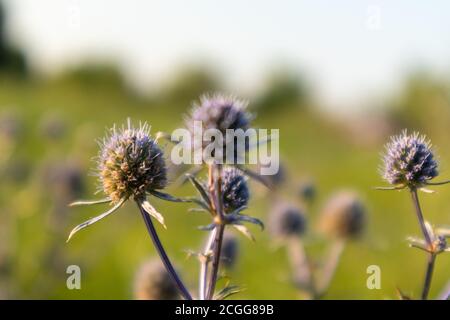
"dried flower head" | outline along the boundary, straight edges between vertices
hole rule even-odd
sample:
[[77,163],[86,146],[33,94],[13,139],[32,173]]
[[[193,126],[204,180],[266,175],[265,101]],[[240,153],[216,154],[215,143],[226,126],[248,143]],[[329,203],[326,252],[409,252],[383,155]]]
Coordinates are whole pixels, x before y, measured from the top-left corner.
[[250,197],[249,189],[247,183],[247,179],[241,172],[241,171],[233,167],[227,167],[223,169],[221,183],[222,181],[222,187],[223,203],[225,212],[229,213],[247,205]]
[[148,124],[144,124],[138,129],[133,128],[129,122],[128,128],[123,128],[118,132],[114,127],[111,131],[111,135],[101,143],[101,148],[98,160],[98,175],[102,190],[115,204],[122,199],[127,199],[132,196],[138,198],[145,196],[145,193],[154,190],[165,188],[167,183],[166,172],[166,167],[163,153],[154,140],[150,137]]
[[110,135],[100,143],[100,152],[98,158],[98,175],[100,183],[99,191],[103,191],[108,198],[95,201],[78,201],[70,205],[89,205],[105,203],[109,203],[113,206],[110,210],[75,227],[70,234],[68,240],[78,231],[104,218],[119,209],[131,196],[144,211],[156,219],[164,226],[164,217],[145,199],[150,195],[166,200],[178,202],[183,200],[175,198],[158,190],[162,189],[167,185],[166,168],[163,153],[149,134],[149,128],[147,124],[141,125],[139,129],[135,129],[128,120],[128,126],[120,130],[112,129]]
[[233,267],[236,263],[239,252],[239,245],[238,240],[235,235],[229,232],[225,232],[222,243],[221,258],[225,267],[229,269]]
[[[220,131],[225,138],[227,129],[241,129],[245,131],[249,129],[252,118],[251,114],[246,111],[247,103],[232,96],[228,96],[221,94],[214,94],[212,95],[205,95],[201,96],[199,103],[194,103],[191,111],[185,122],[188,129],[194,134],[195,122],[201,122],[202,130],[212,129],[216,129]],[[242,155],[237,154],[238,149],[236,141],[224,141],[222,154],[225,159],[227,152],[233,151],[235,160]],[[249,142],[246,137],[244,149],[246,152],[249,148]],[[213,141],[203,141],[203,149]]]
[[438,175],[438,165],[436,161],[429,141],[427,141],[425,136],[421,136],[417,133],[409,134],[405,129],[400,135],[392,137],[390,142],[386,146],[386,152],[383,159],[384,160],[383,177],[389,183],[399,187],[406,187],[415,188],[423,186],[429,181]]
[[177,287],[162,263],[159,259],[153,259],[144,263],[140,268],[136,274],[134,284],[134,295],[136,299],[143,300],[175,300],[179,299]]
[[280,202],[275,205],[270,212],[269,219],[269,230],[274,237],[283,239],[284,238],[288,238],[292,236],[298,236],[304,234],[306,230],[307,226],[307,220],[305,215],[303,211],[299,208],[293,205],[288,203]]
[[326,204],[320,216],[319,223],[319,227],[323,233],[339,238],[348,238],[355,237],[361,234],[365,226],[366,214],[365,207],[357,195],[352,192],[341,191],[331,197]]

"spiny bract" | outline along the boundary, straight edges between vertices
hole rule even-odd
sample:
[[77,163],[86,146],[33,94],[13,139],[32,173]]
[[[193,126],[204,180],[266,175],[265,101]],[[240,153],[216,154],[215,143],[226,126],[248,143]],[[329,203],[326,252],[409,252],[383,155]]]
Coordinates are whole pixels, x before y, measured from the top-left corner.
[[391,184],[398,186],[419,187],[425,184],[430,180],[434,178],[438,175],[438,165],[435,159],[432,151],[430,142],[426,140],[426,136],[421,136],[417,133],[409,134],[406,129],[399,135],[391,138],[391,142],[386,145],[386,152],[384,156],[384,163],[383,178]]
[[150,137],[148,124],[144,124],[138,129],[133,128],[129,122],[127,127],[117,131],[115,128],[111,129],[111,135],[102,141],[98,162],[98,175],[101,189],[115,204],[122,199],[127,199],[132,196],[136,198],[144,197],[146,192],[165,188],[167,183],[166,170],[167,172],[163,153],[154,140]]

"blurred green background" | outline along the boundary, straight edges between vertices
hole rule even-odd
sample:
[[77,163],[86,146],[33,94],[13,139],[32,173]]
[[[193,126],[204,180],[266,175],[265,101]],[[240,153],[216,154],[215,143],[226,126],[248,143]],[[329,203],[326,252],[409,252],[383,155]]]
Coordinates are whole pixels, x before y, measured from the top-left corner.
[[[50,77],[37,73],[27,65],[27,55],[13,46],[6,36],[0,15],[0,299],[131,299],[134,275],[139,265],[155,253],[141,218],[135,206],[128,204],[116,214],[78,234],[66,245],[65,240],[72,227],[92,216],[101,213],[102,207],[68,208],[66,204],[75,199],[92,199],[96,186],[95,177],[89,175],[98,151],[96,142],[112,124],[123,124],[129,116],[134,122],[147,121],[152,127],[152,132],[162,131],[169,132],[182,125],[183,116],[202,92],[228,91],[219,74],[200,64],[193,64],[175,72],[170,82],[160,89],[144,94],[133,89],[114,62],[100,63],[96,60],[66,68]],[[379,175],[380,155],[389,136],[406,128],[424,133],[432,140],[439,158],[442,179],[450,178],[450,102],[449,98],[450,76],[437,76],[425,68],[414,69],[402,82],[400,89],[377,100],[379,107],[356,113],[329,113],[319,101],[306,78],[287,68],[274,68],[268,75],[261,90],[254,94],[242,93],[257,116],[254,126],[264,128],[279,128],[281,157],[289,180],[282,191],[284,197],[300,204],[299,187],[303,181],[314,181],[318,192],[316,201],[308,208],[309,230],[305,240],[311,255],[321,257],[327,242],[314,234],[315,220],[324,202],[335,190],[350,189],[358,191],[366,205],[369,218],[364,236],[347,246],[326,299],[396,299],[396,287],[417,297],[421,289],[426,255],[407,247],[406,236],[420,234],[408,192],[380,192],[372,189],[383,184]],[[246,299],[296,299],[300,296],[289,279],[289,265],[284,249],[275,247],[267,232],[252,228],[257,241],[253,243],[239,235],[241,249],[237,267],[230,272],[231,283],[245,286],[245,290],[235,297]],[[198,261],[187,257],[185,250],[200,250],[205,234],[196,226],[208,224],[208,216],[188,213],[189,205],[156,201],[155,205],[166,218],[167,230],[158,227],[161,237],[178,268],[190,287],[196,288]],[[450,218],[450,187],[442,186],[433,194],[420,194],[426,219],[437,225],[448,225]],[[252,181],[252,198],[248,213],[265,220],[270,206],[266,190]],[[450,256],[438,256],[431,292],[432,297],[436,296],[450,279]],[[66,289],[66,268],[74,263],[82,269],[82,290]],[[369,290],[366,286],[368,265],[378,265],[381,269],[381,290]],[[189,184],[181,187],[169,187],[169,193],[179,196],[193,195],[195,191]]]

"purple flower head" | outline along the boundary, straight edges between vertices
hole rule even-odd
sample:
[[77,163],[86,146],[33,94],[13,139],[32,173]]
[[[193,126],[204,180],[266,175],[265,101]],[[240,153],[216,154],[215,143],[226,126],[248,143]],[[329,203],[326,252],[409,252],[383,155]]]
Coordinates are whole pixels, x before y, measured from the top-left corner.
[[247,205],[250,197],[250,194],[246,179],[246,178],[238,169],[231,167],[227,167],[223,169],[221,178],[222,184],[222,189],[223,201],[224,209],[226,213],[230,213],[242,207]]
[[149,128],[147,124],[142,125],[139,129],[133,128],[129,122],[128,127],[117,130],[113,128],[109,137],[108,137],[101,142],[101,148],[98,159],[98,175],[100,183],[100,188],[115,204],[123,199],[127,199],[132,196],[136,198],[143,198],[148,191],[159,189],[164,189],[167,183],[166,170],[163,152],[149,134]]
[[295,206],[288,203],[277,203],[271,211],[269,218],[269,229],[274,237],[282,239],[300,235],[304,234],[306,230],[307,224],[307,220],[305,215],[303,211]]
[[[247,110],[247,103],[234,97],[221,94],[214,94],[212,95],[205,95],[201,96],[200,101],[193,104],[193,107],[188,117],[185,120],[186,126],[194,135],[194,128],[196,123],[201,122],[201,127],[203,130],[212,129],[216,129],[220,131],[224,138],[224,144],[222,153],[225,158],[228,152],[233,151],[235,160],[242,155],[237,155],[238,150],[237,141],[225,141],[227,129],[237,130],[240,129],[244,131],[250,128],[250,124],[253,117]],[[246,152],[249,148],[249,142],[247,137],[243,148]],[[203,141],[203,149],[213,141]]]
[[390,142],[386,146],[386,152],[383,158],[384,162],[383,177],[388,183],[398,186],[407,186],[413,188],[420,187],[438,175],[438,165],[435,159],[432,151],[430,142],[426,140],[426,136],[419,136],[419,133],[410,134],[405,130],[400,135],[392,137]]

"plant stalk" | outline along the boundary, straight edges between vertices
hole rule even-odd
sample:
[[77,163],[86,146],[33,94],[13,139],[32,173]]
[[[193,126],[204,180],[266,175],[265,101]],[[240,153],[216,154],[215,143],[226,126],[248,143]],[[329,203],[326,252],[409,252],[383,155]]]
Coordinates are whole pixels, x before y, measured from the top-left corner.
[[331,244],[331,248],[329,250],[328,256],[323,269],[322,274],[321,280],[318,284],[317,292],[317,296],[319,297],[324,295],[330,286],[332,280],[335,274],[337,268],[339,264],[340,259],[344,250],[346,242],[344,239],[337,239]]
[[410,190],[411,194],[416,213],[419,223],[421,230],[423,234],[428,247],[431,247],[432,243],[431,238],[429,234],[425,225],[425,221],[423,215],[422,209],[421,209],[417,192],[417,189],[413,188]]
[[205,300],[206,296],[207,284],[209,264],[210,264],[210,254],[212,250],[212,248],[217,230],[215,227],[210,233],[209,237],[204,250],[200,261],[201,263],[199,282],[199,292],[200,300]]
[[428,255],[428,259],[423,288],[421,296],[421,299],[426,300],[428,297],[428,295],[431,285],[436,255],[432,250],[432,241],[425,224],[425,222],[421,208],[416,188],[411,188],[411,194],[419,224],[420,226],[429,250]]
[[434,267],[436,258],[436,254],[432,253],[429,253],[427,264],[427,266],[424,283],[421,298],[423,300],[427,300],[429,292],[431,285]]
[[175,270],[169,258],[166,253],[164,248],[159,238],[156,230],[149,214],[138,204],[137,204],[141,213],[150,236],[155,247],[167,271],[172,279],[176,285],[180,293],[185,300],[192,300],[192,297],[182,281]]
[[211,277],[208,288],[207,293],[206,300],[210,300],[214,297],[214,292],[218,276],[220,261],[222,245],[224,231],[225,229],[225,225],[219,225],[215,228],[217,228],[217,232],[214,239],[213,250],[213,260],[212,264]]

